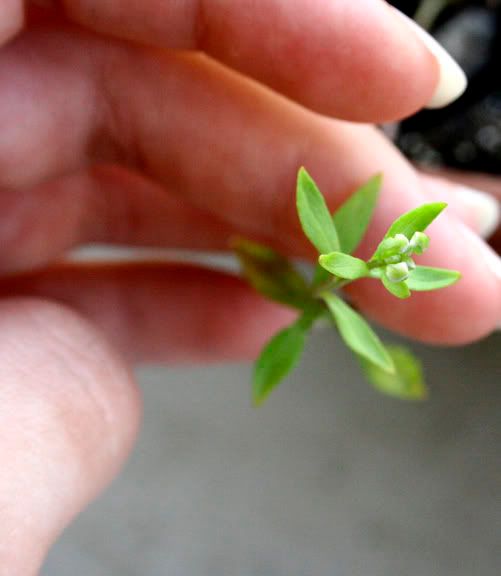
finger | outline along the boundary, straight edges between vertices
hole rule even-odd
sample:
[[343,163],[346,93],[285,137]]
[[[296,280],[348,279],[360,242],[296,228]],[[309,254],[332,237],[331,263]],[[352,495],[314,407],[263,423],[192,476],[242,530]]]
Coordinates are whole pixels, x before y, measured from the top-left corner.
[[[278,195],[278,190],[295,179],[296,168],[303,161],[318,156],[317,164],[331,164],[335,157],[336,186],[346,194],[359,179],[389,165],[397,172],[416,182],[416,177],[390,145],[372,129],[324,119],[308,112],[200,57],[157,54],[103,41],[71,31],[42,28],[16,42],[0,56],[0,81],[5,88],[0,95],[0,118],[3,129],[0,139],[0,183],[5,188],[25,188],[83,167],[94,161],[112,160],[127,164],[204,208],[238,221],[252,220],[266,229],[289,198]],[[269,208],[270,217],[263,220],[263,208]],[[375,147],[374,158],[363,156]],[[241,202],[248,205],[246,211],[239,210]],[[252,173],[252,166],[259,166],[259,174]],[[199,190],[211,190],[203,195]]]
[[102,328],[109,337],[132,362],[207,362],[249,359],[255,357],[261,347],[274,331],[294,319],[294,313],[264,300],[235,276],[192,266],[146,264],[126,266],[91,265],[87,266],[70,265],[57,267],[40,273],[0,280],[0,294],[4,296],[22,295],[55,299],[75,308]]
[[170,194],[158,184],[128,170],[112,165],[103,165],[51,181],[26,190],[4,190],[0,192],[0,243],[2,250],[0,261],[0,272],[11,273],[41,267],[63,256],[68,250],[81,244],[100,243],[123,245],[148,246],[211,251],[227,250],[230,238],[236,234],[236,229],[216,216],[192,205],[179,196]]
[[[289,219],[297,225],[290,193],[294,187],[295,172],[301,163],[320,166],[337,202],[373,173],[388,168],[387,185],[394,197],[388,205],[396,206],[402,181],[410,191],[400,202],[408,204],[418,192],[418,179],[393,148],[373,130],[319,118],[241,79],[204,59],[158,55],[99,40],[73,32],[42,28],[16,43],[0,60],[0,80],[5,79],[5,89],[0,96],[0,118],[4,128],[0,142],[0,183],[5,187],[27,187],[83,167],[95,160],[111,159],[129,164],[194,204],[237,224],[252,223],[255,231],[290,234]],[[250,167],[259,165],[259,173],[255,175]],[[393,208],[387,216],[396,215],[398,208]]]
[[0,302],[0,468],[0,575],[5,576],[28,576],[37,574],[48,548],[74,516],[94,498],[117,473],[129,451],[137,430],[140,404],[138,393],[130,374],[99,332],[78,316],[64,307],[37,300],[5,299]]
[[[417,174],[379,133],[367,127],[332,121],[315,115],[249,83],[207,60],[196,57],[153,55],[90,39],[44,34],[41,40],[36,34],[10,53],[10,72],[14,62],[37,106],[26,105],[26,100],[10,98],[12,107],[8,116],[0,103],[0,111],[11,145],[0,150],[1,174],[5,183],[26,185],[82,165],[90,157],[114,157],[135,167],[201,209],[217,215],[232,226],[276,238],[306,252],[294,207],[295,174],[299,165],[308,166],[333,208],[351,191],[375,173],[383,170],[386,181],[374,222],[362,251],[368,254],[384,233],[390,221],[425,201]],[[490,331],[499,320],[498,269],[486,249],[470,238],[462,229],[452,226],[444,216],[433,229],[434,259],[459,270],[472,282],[460,284],[466,288],[447,292],[447,296],[463,314],[464,326],[427,326],[427,331],[419,330],[421,312],[411,307],[400,329],[434,340],[452,341],[476,338]],[[473,261],[491,263],[479,269],[452,248],[464,244]],[[57,69],[41,72],[46,59],[60,61]],[[11,120],[15,117],[31,120],[29,132]],[[42,65],[34,69],[21,56],[27,52]],[[439,305],[444,296],[435,292],[427,306]],[[378,303],[369,297],[363,304],[370,313]],[[58,131],[52,127],[71,123],[72,130]],[[111,85],[106,71],[112,66],[114,73]],[[35,158],[28,166],[23,158]],[[61,52],[61,42],[69,43]],[[103,83],[95,84],[96,76]]]
[[[205,251],[227,251],[232,237],[236,235],[252,235],[254,240],[269,245],[282,252],[304,255],[294,244],[281,242],[280,238],[256,234],[243,222],[236,227],[172,194],[153,181],[118,166],[103,165],[57,179],[28,190],[4,191],[0,194],[0,211],[3,223],[0,227],[0,244],[3,248],[0,264],[0,272],[9,273],[40,268],[61,257],[69,250],[82,244],[95,243]],[[499,209],[496,201],[480,192],[459,187],[446,180],[423,176],[425,191],[431,201],[445,201],[449,203],[449,210],[478,234],[489,237],[499,220]]]
[[[443,80],[450,85],[446,77],[456,67],[441,56],[438,61],[427,46],[415,31],[382,0],[337,0],[331,3],[320,0],[267,0],[257,3],[251,0],[186,1],[132,0],[117,2],[113,0],[60,0],[52,3],[70,19],[95,31],[146,44],[162,47],[202,51],[243,73],[253,77],[282,93],[320,112],[352,120],[381,121],[407,116],[429,102],[437,91],[443,93],[444,87],[439,85],[440,63],[447,62]],[[433,44],[433,54],[438,54]]]

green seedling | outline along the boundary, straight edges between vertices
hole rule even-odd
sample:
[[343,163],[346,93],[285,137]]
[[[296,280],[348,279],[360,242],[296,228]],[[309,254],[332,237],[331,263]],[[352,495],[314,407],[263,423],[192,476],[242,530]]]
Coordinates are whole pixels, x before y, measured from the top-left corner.
[[304,233],[320,254],[312,281],[305,278],[292,262],[268,247],[243,239],[235,240],[233,246],[242,268],[243,275],[254,288],[266,297],[297,310],[298,314],[295,322],[275,335],[265,346],[255,364],[252,390],[254,403],[259,406],[299,362],[309,333],[317,321],[328,318],[348,348],[353,352],[369,382],[378,390],[389,395],[410,400],[420,400],[427,396],[421,363],[405,347],[384,345],[366,320],[338,292],[349,283],[363,279],[379,282],[396,298],[407,299],[413,291],[428,291],[444,288],[455,283],[461,277],[457,271],[416,265],[414,257],[423,253],[429,247],[429,238],[424,231],[447,206],[443,203],[425,204],[401,216],[393,223],[369,260],[365,261],[352,255],[361,242],[370,223],[377,201],[382,179],[379,174],[358,190],[331,215],[325,200],[315,183],[303,167],[298,173],[296,202],[299,219]]

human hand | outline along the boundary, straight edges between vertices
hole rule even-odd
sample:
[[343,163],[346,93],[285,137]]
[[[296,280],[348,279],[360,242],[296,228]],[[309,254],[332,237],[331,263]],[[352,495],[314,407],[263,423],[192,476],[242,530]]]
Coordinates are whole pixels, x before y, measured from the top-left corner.
[[[375,1],[262,1],[179,2],[88,0],[59,2],[55,14],[30,9],[25,27],[15,13],[22,3],[10,0],[1,6],[3,40],[16,37],[0,51],[0,268],[5,278],[0,283],[0,406],[2,471],[0,475],[0,574],[35,574],[48,547],[67,523],[116,473],[130,448],[139,421],[140,401],[125,361],[208,361],[252,357],[269,334],[288,319],[288,313],[262,301],[235,278],[193,267],[153,264],[113,266],[57,264],[57,259],[73,246],[90,242],[225,251],[230,235],[243,234],[302,257],[309,254],[295,217],[294,183],[298,165],[306,165],[327,195],[332,208],[375,172],[385,172],[385,184],[376,218],[362,252],[379,239],[387,224],[400,214],[430,199],[446,199],[456,217],[442,217],[430,230],[433,242],[425,263],[462,270],[462,282],[442,293],[420,294],[404,304],[390,300],[382,290],[359,288],[350,294],[368,315],[401,332],[426,341],[460,343],[484,336],[500,323],[500,260],[459,221],[479,232],[485,229],[487,202],[463,201],[464,194],[417,173],[381,135],[370,126],[345,121],[377,123],[406,116],[427,103],[438,89],[440,68],[430,52],[386,3]],[[238,76],[216,60],[243,74]]]

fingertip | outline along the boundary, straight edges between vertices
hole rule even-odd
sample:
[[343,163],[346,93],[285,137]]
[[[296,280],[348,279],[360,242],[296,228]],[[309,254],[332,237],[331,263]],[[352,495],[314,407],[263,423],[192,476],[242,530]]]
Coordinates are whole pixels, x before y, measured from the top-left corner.
[[411,26],[416,24],[385,2],[381,8],[388,18],[376,20],[375,30],[374,53],[370,56],[375,62],[375,68],[380,76],[380,93],[372,95],[379,108],[378,122],[390,122],[407,117],[428,106],[434,99],[441,82],[442,67],[434,52],[430,48],[430,43],[422,40],[429,35],[423,29],[421,35],[412,31]]
[[331,49],[331,57],[336,76],[341,80],[338,96],[331,97],[333,114],[347,120],[377,123],[394,121],[411,115],[423,108],[432,100],[440,82],[441,66],[435,55],[417,34],[409,32],[409,24],[397,15],[395,10],[385,2],[368,1],[339,3],[338,9],[333,9],[333,18],[343,19],[342,29],[337,28],[337,43],[350,45],[350,52],[342,51],[334,45]]
[[463,94],[467,87],[468,81],[464,72],[459,65],[438,41],[433,38],[430,34],[413,20],[397,9],[393,9],[394,14],[407,26],[410,32],[416,36],[433,56],[438,67],[438,78],[432,95],[426,103],[426,108],[431,109],[443,108],[457,99]]

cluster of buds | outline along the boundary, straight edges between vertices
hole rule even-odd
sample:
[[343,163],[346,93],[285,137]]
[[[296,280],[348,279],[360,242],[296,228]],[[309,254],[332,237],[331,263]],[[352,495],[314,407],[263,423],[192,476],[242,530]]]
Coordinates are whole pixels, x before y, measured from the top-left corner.
[[415,268],[415,264],[412,258],[412,254],[421,254],[428,248],[430,240],[428,236],[422,232],[415,232],[410,240],[404,234],[396,234],[395,236],[384,239],[379,246],[377,252],[377,257],[379,273],[384,275],[391,283],[399,283],[405,281],[409,276],[410,271]]

